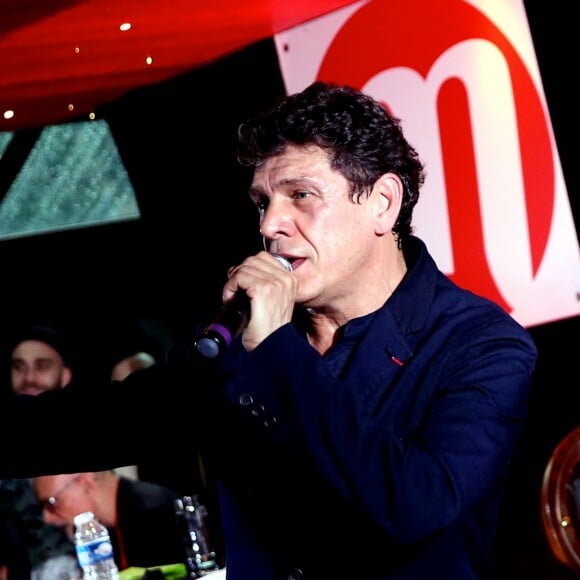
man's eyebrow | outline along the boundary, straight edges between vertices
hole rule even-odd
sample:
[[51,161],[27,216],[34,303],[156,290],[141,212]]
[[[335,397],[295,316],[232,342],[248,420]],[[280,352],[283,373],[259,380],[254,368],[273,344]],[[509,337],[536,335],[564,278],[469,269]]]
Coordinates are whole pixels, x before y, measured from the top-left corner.
[[[316,178],[306,175],[302,175],[297,177],[290,177],[284,178],[276,182],[273,187],[295,186],[304,184],[315,185],[319,182]],[[264,191],[260,186],[250,186],[247,193],[251,196],[258,196],[267,195]]]

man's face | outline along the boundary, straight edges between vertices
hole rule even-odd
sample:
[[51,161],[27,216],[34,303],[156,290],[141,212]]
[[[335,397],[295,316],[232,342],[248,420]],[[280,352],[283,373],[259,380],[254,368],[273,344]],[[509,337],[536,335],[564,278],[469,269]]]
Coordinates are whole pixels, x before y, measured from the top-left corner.
[[376,241],[374,230],[372,205],[365,195],[360,202],[350,200],[350,184],[342,174],[332,168],[326,152],[316,146],[290,146],[281,154],[271,158],[256,169],[249,194],[260,212],[261,232],[268,250],[288,258],[292,261],[293,271],[298,280],[297,302],[305,306],[346,309],[350,303],[360,301],[368,276],[377,274],[369,273],[368,260]]
[[46,343],[36,340],[24,340],[17,345],[12,352],[11,359],[11,382],[14,392],[21,394],[37,395],[43,392],[61,388],[71,380],[71,370],[66,366],[62,357],[53,347]]
[[36,495],[43,509],[42,515],[45,523],[64,528],[68,536],[72,539],[74,535],[74,517],[80,513],[96,510],[94,504],[88,491],[87,482],[88,474],[58,474],[60,475],[39,476],[34,479],[34,486]]

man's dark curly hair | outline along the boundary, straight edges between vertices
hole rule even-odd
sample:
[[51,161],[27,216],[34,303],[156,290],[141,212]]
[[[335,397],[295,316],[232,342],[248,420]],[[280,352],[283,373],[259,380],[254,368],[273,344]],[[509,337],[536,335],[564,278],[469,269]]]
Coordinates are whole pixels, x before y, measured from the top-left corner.
[[239,126],[238,160],[242,165],[258,167],[270,157],[281,154],[288,144],[303,145],[313,144],[328,152],[333,169],[339,171],[352,185],[351,198],[359,200],[364,193],[369,194],[374,184],[381,175],[391,172],[399,176],[404,186],[402,208],[393,230],[400,239],[410,234],[413,209],[418,200],[420,188],[424,181],[424,167],[415,150],[404,137],[399,119],[391,115],[383,105],[369,96],[349,86],[316,82],[301,92],[287,97],[270,110],[256,115]]

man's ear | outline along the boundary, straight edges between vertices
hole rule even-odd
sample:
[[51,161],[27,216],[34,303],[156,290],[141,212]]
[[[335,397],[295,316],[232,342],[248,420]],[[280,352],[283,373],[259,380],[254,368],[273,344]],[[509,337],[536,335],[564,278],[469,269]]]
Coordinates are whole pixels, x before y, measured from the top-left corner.
[[377,195],[375,200],[376,206],[376,232],[379,236],[390,232],[394,226],[401,210],[404,188],[401,180],[395,173],[385,173],[376,181],[373,188],[373,193]]
[[68,367],[64,367],[62,372],[61,381],[61,387],[65,386],[71,381],[72,377],[72,370]]
[[79,483],[84,489],[86,494],[90,490],[94,489],[96,486],[96,472],[84,472],[79,474]]

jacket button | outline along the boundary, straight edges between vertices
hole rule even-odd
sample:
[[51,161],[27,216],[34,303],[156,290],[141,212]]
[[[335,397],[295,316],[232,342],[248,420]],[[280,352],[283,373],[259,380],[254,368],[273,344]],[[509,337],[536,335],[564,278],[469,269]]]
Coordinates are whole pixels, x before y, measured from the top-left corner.
[[251,395],[247,393],[242,393],[239,397],[239,402],[241,406],[249,406],[253,404],[253,399]]
[[301,580],[305,577],[304,576],[303,572],[299,569],[298,568],[294,568],[289,574],[288,576],[288,580]]
[[252,409],[251,414],[256,417],[264,415],[265,411],[265,407],[261,404],[256,404]]

